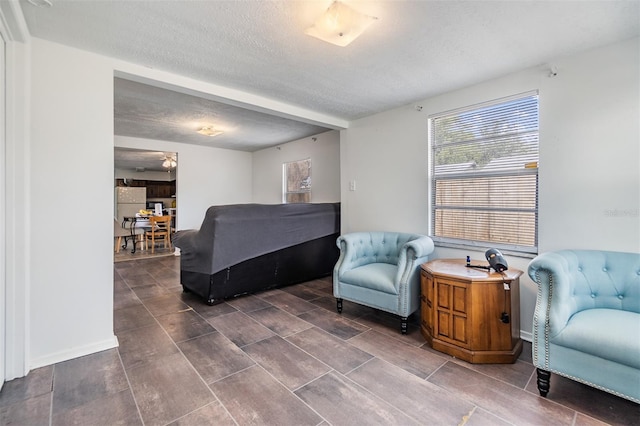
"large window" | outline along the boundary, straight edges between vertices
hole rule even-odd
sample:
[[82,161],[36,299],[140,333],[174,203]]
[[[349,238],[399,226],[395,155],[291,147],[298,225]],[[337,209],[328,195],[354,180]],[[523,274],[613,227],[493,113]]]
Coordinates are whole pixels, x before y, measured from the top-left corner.
[[311,201],[311,159],[304,159],[283,164],[283,203],[307,203]]
[[440,114],[430,117],[430,138],[432,153],[431,169],[432,183],[432,233],[434,240],[444,243],[489,247],[532,253],[537,253],[538,161],[538,93],[528,93],[510,98]]

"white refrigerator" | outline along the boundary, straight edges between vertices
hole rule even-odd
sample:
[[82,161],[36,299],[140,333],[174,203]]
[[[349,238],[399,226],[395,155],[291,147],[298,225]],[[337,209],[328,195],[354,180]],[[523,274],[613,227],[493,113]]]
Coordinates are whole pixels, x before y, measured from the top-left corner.
[[[125,216],[136,216],[136,213],[146,208],[146,187],[115,187],[116,220],[121,224]],[[142,223],[136,222],[136,226],[144,226]]]

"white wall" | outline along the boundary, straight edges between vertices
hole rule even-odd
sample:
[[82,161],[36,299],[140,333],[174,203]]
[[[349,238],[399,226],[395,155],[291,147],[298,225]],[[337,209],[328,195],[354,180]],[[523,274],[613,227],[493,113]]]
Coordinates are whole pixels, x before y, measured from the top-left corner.
[[[29,93],[30,71],[29,73],[30,47],[23,41],[27,33],[25,25],[18,25],[19,29],[12,31],[9,37],[6,33],[2,34],[6,42],[5,60],[6,98],[5,169],[5,202],[6,222],[4,243],[6,248],[5,278],[6,286],[3,292],[6,309],[5,314],[6,322],[5,351],[6,380],[24,376],[29,370],[29,361],[30,329],[28,321],[30,285],[29,256],[30,224],[30,189],[29,180],[30,168],[29,163],[30,151],[29,130],[28,126],[30,98]],[[7,8],[16,11],[21,6],[12,2],[0,2],[0,19],[6,19],[12,12],[7,13]]]
[[[639,40],[635,39],[552,61],[558,68],[558,76],[549,78],[549,67],[541,66],[419,102],[423,108],[420,113],[411,105],[355,121],[341,133],[342,232],[373,229],[429,233],[427,118],[432,114],[537,89],[540,95],[539,252],[565,248],[599,249],[640,252],[640,130],[638,126],[639,109]],[[526,275],[521,280],[521,322],[525,338],[530,331],[536,291],[535,285]],[[453,257],[462,259],[468,254],[477,259],[483,259],[483,252],[437,248],[434,258]],[[510,256],[508,260],[511,267],[526,271],[529,259]],[[351,180],[356,180],[356,191],[348,191]]]
[[251,202],[252,168],[252,158],[251,153],[164,141],[119,136],[115,136],[114,142],[117,147],[121,147],[164,151],[177,153],[178,162],[176,182],[177,224],[177,229],[196,229],[200,227],[207,209],[210,205],[244,203]]
[[31,44],[31,110],[30,133],[31,137],[30,176],[30,259],[29,270],[31,277],[29,313],[30,331],[31,368],[90,353],[117,345],[112,322],[113,301],[112,226],[99,226],[112,223],[113,199],[113,70],[104,58],[34,39]]
[[557,61],[559,73],[558,78],[548,79],[540,97],[541,146],[540,151],[540,250],[545,251],[567,248],[580,248],[640,252],[640,66],[640,38]]
[[[364,230],[378,230],[427,233],[427,170],[426,117],[410,107],[406,107],[379,114],[353,122],[348,129],[341,131],[341,156],[340,161],[341,179],[342,223],[341,228],[343,233]],[[355,191],[349,191],[350,182],[355,182]]]
[[278,204],[282,202],[282,163],[311,158],[312,191],[311,202],[316,203],[340,201],[340,140],[338,131],[329,131],[315,136],[315,142],[309,137],[271,148],[260,150],[253,153],[253,202],[268,204]]

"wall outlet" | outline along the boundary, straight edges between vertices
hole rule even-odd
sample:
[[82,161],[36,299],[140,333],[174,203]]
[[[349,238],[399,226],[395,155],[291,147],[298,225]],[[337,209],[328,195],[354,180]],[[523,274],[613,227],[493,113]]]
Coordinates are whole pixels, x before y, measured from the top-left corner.
[[349,190],[351,191],[355,191],[356,189],[356,182],[355,180],[351,180],[349,183]]

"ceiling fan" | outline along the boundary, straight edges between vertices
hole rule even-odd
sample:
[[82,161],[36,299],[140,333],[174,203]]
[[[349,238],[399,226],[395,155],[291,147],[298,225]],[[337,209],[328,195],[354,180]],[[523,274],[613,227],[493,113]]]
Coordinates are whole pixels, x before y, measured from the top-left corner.
[[175,156],[176,155],[166,155],[165,158],[164,162],[162,163],[162,167],[169,169],[169,170],[176,167],[177,165],[177,160]]

